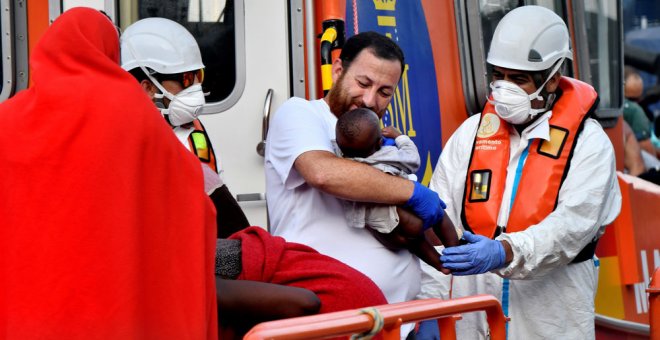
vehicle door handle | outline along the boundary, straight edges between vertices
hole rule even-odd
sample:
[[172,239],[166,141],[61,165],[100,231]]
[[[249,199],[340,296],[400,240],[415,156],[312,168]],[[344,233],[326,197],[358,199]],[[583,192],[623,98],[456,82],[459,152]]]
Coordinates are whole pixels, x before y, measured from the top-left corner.
[[246,193],[244,194],[237,194],[236,197],[236,201],[238,202],[259,201],[265,201],[266,199],[265,193]]
[[273,89],[268,89],[266,97],[264,104],[263,114],[262,131],[262,141],[259,142],[256,148],[257,153],[262,157],[264,157],[265,153],[266,140],[269,127],[270,112],[273,93]]

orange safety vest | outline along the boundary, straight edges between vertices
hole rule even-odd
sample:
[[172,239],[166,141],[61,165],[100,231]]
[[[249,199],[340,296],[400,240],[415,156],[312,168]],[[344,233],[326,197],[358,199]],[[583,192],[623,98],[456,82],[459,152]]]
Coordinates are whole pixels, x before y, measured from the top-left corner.
[[559,84],[561,96],[552,109],[552,115],[549,120],[550,128],[550,141],[535,138],[531,142],[508,221],[506,226],[497,226],[497,220],[504,192],[510,153],[509,124],[496,115],[492,104],[487,103],[482,113],[477,134],[472,149],[472,153],[467,173],[461,217],[465,229],[494,239],[504,229],[508,232],[524,231],[528,226],[539,223],[556,208],[559,190],[568,172],[574,148],[585,121],[595,109],[598,103],[598,96],[593,87],[585,83],[571,78],[561,77]]
[[189,147],[192,152],[199,158],[201,162],[206,163],[212,169],[217,173],[217,167],[216,160],[212,146],[209,138],[202,123],[196,118],[193,122],[194,130],[188,137]]

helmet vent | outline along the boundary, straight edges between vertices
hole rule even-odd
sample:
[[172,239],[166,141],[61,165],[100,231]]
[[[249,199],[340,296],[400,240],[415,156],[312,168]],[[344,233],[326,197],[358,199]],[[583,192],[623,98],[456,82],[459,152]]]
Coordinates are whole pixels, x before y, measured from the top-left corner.
[[532,48],[529,52],[528,57],[528,61],[533,62],[542,62],[543,60],[542,56],[540,54],[537,50],[533,49]]

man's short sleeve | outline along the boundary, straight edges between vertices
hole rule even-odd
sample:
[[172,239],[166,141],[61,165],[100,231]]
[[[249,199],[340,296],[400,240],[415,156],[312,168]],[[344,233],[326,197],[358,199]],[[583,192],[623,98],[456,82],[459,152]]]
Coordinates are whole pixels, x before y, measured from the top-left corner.
[[283,104],[275,114],[268,134],[266,146],[266,163],[270,163],[280,179],[288,190],[304,183],[303,179],[294,168],[294,162],[304,152],[316,150],[334,153],[331,141],[334,137],[334,130],[333,117],[325,104],[318,101],[312,102],[294,97]]

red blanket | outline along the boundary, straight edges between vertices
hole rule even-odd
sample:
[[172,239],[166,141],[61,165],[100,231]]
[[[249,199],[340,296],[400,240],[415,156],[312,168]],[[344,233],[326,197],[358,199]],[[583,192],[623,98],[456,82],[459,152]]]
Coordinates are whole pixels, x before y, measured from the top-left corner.
[[322,304],[320,312],[323,313],[386,304],[386,300],[379,288],[366,276],[345,264],[335,259],[321,254],[309,247],[301,244],[286,242],[283,238],[274,236],[259,227],[251,227],[234,234],[229,238],[242,240],[242,272],[238,279],[266,282],[303,288],[310,290],[317,294]]
[[217,327],[213,270],[215,242],[214,210],[203,190],[203,178],[199,162],[178,141],[136,81],[118,66],[119,50],[118,34],[111,22],[102,14],[92,9],[74,8],[59,17],[36,45],[31,57],[32,81],[31,87],[0,105],[0,192],[0,339],[212,339],[216,337]]

